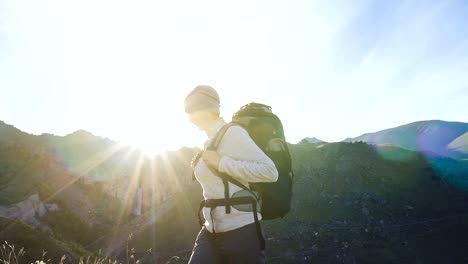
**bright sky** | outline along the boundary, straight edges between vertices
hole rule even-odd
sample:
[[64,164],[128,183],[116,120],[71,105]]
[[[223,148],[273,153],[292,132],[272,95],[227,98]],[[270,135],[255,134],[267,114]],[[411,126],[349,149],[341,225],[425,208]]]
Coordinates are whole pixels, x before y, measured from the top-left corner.
[[183,98],[197,84],[208,84],[217,89],[221,97],[222,113],[228,122],[234,111],[244,104],[253,101],[269,104],[282,120],[288,142],[296,143],[305,137],[314,137],[331,142],[416,121],[434,119],[468,122],[468,1],[271,1],[96,1],[29,1],[1,0],[0,5],[0,119],[32,134],[50,133],[62,136],[80,129],[115,140],[138,145],[150,151],[173,150],[183,146],[201,146],[205,136],[189,122],[183,110]]

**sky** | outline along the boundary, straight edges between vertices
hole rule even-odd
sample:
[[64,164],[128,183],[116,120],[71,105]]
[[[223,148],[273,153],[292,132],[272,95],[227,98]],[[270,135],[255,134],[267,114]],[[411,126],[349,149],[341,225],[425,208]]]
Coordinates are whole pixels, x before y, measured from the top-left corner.
[[80,129],[121,142],[132,144],[154,153],[186,146],[202,146],[205,135],[189,122],[183,108],[183,99],[196,85],[203,84],[214,86],[221,98],[221,113],[228,122],[240,106],[250,102],[270,104],[283,123],[287,140],[294,144],[306,137],[316,137],[329,143],[421,120],[438,120],[468,122],[468,1],[335,1],[331,0],[315,1],[228,1],[33,1],[0,0],[0,120],[31,134],[48,133],[63,136]]

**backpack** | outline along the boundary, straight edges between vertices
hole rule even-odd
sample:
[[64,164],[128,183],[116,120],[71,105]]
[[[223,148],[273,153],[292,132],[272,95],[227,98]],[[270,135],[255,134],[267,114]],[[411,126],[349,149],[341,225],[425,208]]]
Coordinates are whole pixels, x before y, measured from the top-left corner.
[[262,219],[269,220],[284,217],[289,211],[291,206],[292,190],[292,181],[294,177],[290,153],[285,139],[283,127],[281,121],[276,115],[272,113],[272,108],[267,105],[256,103],[250,103],[240,108],[232,117],[232,122],[221,129],[216,136],[211,149],[216,149],[222,138],[229,127],[235,125],[239,125],[246,129],[252,139],[258,146],[274,163],[278,171],[279,176],[277,182],[267,183],[263,182],[249,183],[249,187],[240,184],[234,179],[224,174],[223,179],[235,184],[248,191],[253,191],[260,194]]

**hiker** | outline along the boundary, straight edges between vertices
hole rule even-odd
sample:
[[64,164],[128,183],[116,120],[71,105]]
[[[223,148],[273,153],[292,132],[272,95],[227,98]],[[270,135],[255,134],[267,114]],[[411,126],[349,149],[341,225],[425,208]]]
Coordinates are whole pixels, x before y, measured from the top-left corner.
[[220,115],[220,101],[217,91],[209,86],[202,85],[194,88],[185,99],[185,110],[189,117],[190,121],[200,129],[206,132],[208,139],[205,143],[205,148],[193,163],[194,175],[202,186],[204,199],[201,208],[203,214],[202,227],[197,237],[189,263],[193,264],[202,263],[265,263],[266,259],[263,231],[259,222],[262,217],[261,212],[253,213],[252,208],[258,208],[254,201],[253,206],[245,205],[231,205],[225,203],[231,198],[240,197],[252,199],[252,194],[230,181],[223,180],[216,174],[226,174],[233,178],[233,181],[245,186],[252,182],[275,182],[278,178],[278,171],[273,162],[253,141],[246,130],[240,126],[232,126],[227,129],[214,151],[209,149],[218,133],[227,123]]

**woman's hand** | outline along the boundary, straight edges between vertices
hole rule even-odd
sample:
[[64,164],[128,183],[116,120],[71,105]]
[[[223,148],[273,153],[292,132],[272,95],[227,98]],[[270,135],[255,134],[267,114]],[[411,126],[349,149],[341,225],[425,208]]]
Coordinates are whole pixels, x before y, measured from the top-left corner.
[[206,150],[202,155],[202,157],[207,164],[209,166],[218,170],[218,166],[219,164],[220,158],[219,154],[215,151],[210,150]]

